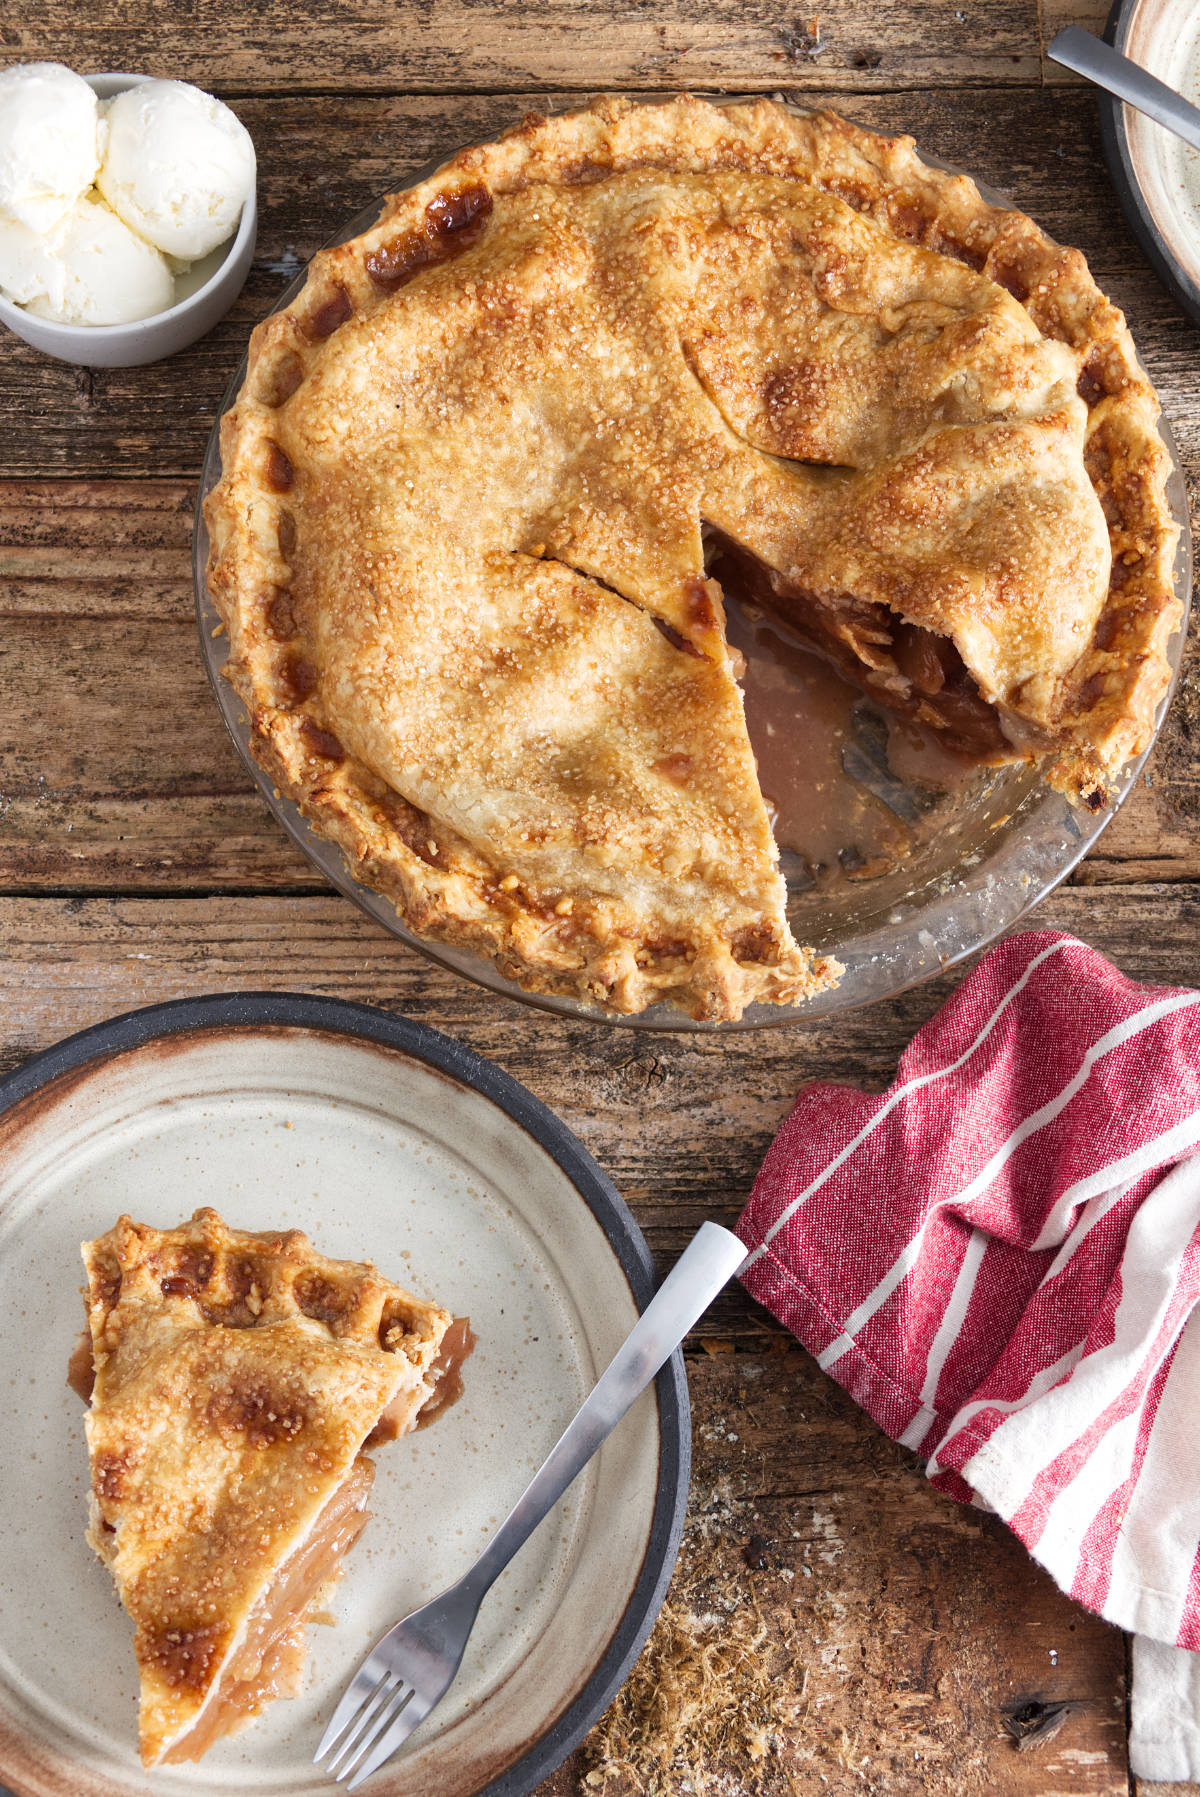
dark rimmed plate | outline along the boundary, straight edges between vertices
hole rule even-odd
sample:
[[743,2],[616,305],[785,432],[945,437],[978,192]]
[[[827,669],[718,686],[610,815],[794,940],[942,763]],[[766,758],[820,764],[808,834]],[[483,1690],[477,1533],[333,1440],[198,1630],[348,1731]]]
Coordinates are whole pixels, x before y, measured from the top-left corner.
[[[1200,154],[1151,119],[1101,90],[1097,90],[1102,143],[1106,161],[1123,211],[1143,253],[1176,302],[1194,320],[1200,324]],[[1116,49],[1195,103],[1200,103],[1200,12],[1192,0],[1117,0],[1109,16],[1104,36]]]
[[[310,1761],[325,1717],[368,1643],[392,1620],[457,1577],[513,1500],[650,1296],[655,1272],[642,1234],[613,1187],[572,1134],[517,1082],[461,1045],[423,1025],[360,1005],[306,996],[250,994],[167,1003],[111,1020],[36,1057],[0,1083],[0,1417],[5,1447],[5,1503],[0,1509],[0,1776],[28,1797],[119,1797],[173,1789],[217,1797],[334,1791]],[[78,1241],[108,1227],[122,1210],[167,1225],[207,1202],[245,1228],[302,1227],[331,1255],[371,1258],[392,1275],[470,1315],[480,1337],[464,1399],[434,1428],[378,1452],[371,1520],[335,1597],[336,1628],[313,1628],[305,1690],[194,1766],[146,1773],[136,1758],[136,1683],[130,1630],[104,1571],[85,1544],[87,1473],[80,1406],[64,1384],[65,1362],[80,1322]],[[405,1753],[372,1781],[381,1797],[524,1797],[569,1753],[618,1690],[651,1627],[671,1576],[686,1499],[690,1438],[683,1360],[677,1354],[487,1599],[460,1680]]]

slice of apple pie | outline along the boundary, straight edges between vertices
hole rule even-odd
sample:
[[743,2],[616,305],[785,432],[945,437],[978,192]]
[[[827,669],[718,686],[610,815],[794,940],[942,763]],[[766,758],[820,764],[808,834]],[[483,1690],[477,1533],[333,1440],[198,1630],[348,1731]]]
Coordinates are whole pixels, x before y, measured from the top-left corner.
[[442,1407],[472,1342],[466,1323],[383,1278],[371,1264],[326,1259],[300,1231],[261,1234],[231,1229],[209,1208],[179,1227],[163,1231],[122,1217],[108,1233],[84,1245],[88,1326],[72,1364],[72,1382],[90,1402],[86,1422],[92,1484],[90,1543],[109,1568],[132,1621],[141,1686],[140,1747],[145,1765],[198,1759],[216,1740],[250,1721],[272,1697],[295,1694],[303,1665],[305,1621],[363,1526],[375,1467],[362,1448],[417,1427],[421,1415]]

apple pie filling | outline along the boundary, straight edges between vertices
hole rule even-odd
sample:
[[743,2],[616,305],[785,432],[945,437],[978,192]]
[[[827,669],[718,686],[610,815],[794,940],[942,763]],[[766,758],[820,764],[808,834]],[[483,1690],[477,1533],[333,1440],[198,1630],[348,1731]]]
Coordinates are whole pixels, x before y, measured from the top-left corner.
[[299,1691],[305,1655],[305,1628],[312,1612],[330,1586],[342,1575],[342,1560],[368,1520],[366,1504],[374,1478],[373,1463],[359,1455],[346,1478],[322,1511],[306,1540],[281,1567],[273,1584],[260,1596],[239,1642],[231,1649],[203,1707],[189,1731],[162,1757],[165,1764],[199,1760],[217,1740],[240,1730],[274,1698],[294,1696]]
[[835,668],[889,710],[937,732],[948,748],[984,767],[1024,758],[1023,751],[1008,741],[996,709],[986,701],[950,638],[905,620],[878,602],[858,600],[851,592],[820,596],[785,578],[718,531],[710,537],[709,571],[727,590],[753,600],[828,657]]

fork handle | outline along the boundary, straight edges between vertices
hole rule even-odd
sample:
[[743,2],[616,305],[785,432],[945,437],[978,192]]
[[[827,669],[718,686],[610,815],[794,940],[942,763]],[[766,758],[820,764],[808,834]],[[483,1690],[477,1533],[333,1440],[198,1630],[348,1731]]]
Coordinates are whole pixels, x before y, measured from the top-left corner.
[[735,1235],[715,1223],[705,1221],[545,1461],[462,1583],[480,1598],[549,1511],[711,1303],[746,1260],[747,1250]]
[[1080,74],[1177,134],[1192,146],[1200,148],[1200,111],[1180,94],[1101,40],[1078,26],[1069,26],[1060,31],[1048,47],[1047,53],[1050,58]]

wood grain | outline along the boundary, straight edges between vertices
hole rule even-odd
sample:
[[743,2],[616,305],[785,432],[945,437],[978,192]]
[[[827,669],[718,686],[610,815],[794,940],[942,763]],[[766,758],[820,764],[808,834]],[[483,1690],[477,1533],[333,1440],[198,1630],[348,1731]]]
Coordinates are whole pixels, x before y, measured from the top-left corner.
[[[251,327],[271,308],[316,248],[358,212],[429,162],[506,128],[531,107],[572,104],[571,95],[525,93],[495,96],[348,96],[254,98],[239,101],[239,111],[256,139],[260,158],[260,223],[255,265],[233,311],[200,342],[163,363],[137,369],[77,369],[43,356],[7,332],[0,332],[0,475],[196,476],[222,396],[239,364]],[[1007,192],[1057,238],[1083,249],[1103,286],[1129,314],[1145,362],[1191,466],[1200,465],[1200,402],[1193,373],[1200,336],[1166,296],[1142,260],[1104,183],[1094,97],[1083,87],[1052,94],[1036,89],[993,91],[984,106],[969,90],[830,96],[825,88],[794,89],[800,103],[815,105],[832,96],[846,113],[872,129],[912,133],[923,148]]]
[[[700,1357],[688,1365],[695,1429],[691,1511],[676,1590],[700,1568],[710,1575],[705,1594],[718,1613],[754,1606],[767,1627],[761,1651],[794,1701],[796,1719],[767,1761],[766,1791],[820,1797],[860,1791],[875,1797],[1083,1797],[1127,1797],[1124,1743],[1125,1666],[1122,1635],[1065,1599],[997,1519],[954,1504],[929,1488],[913,1458],[870,1427],[806,1355]],[[1033,1752],[1017,1752],[1004,1725],[1012,1711],[1029,1702],[1069,1704],[1068,1719],[1055,1737]],[[751,1763],[734,1751],[721,1768],[702,1759],[694,1770],[696,1792],[752,1792]],[[581,1797],[596,1766],[595,1746],[587,1744],[541,1791],[540,1797]],[[642,1797],[636,1782],[617,1777],[599,1787],[603,1797]]]
[[[144,898],[0,899],[0,1071],[79,1029],[138,1006],[213,992],[304,991],[373,1004],[417,1018],[462,1040],[521,1080],[575,1131],[622,1191],[665,1267],[707,1215],[732,1223],[745,1200],[761,1159],[801,1086],[814,1079],[845,1081],[873,1091],[887,1086],[903,1046],[958,983],[953,972],[888,1002],[832,1020],[759,1031],[693,1034],[640,1031],[611,1024],[559,1019],[490,994],[418,957],[340,897],[217,897],[163,901]],[[1041,907],[1037,922],[1083,935],[1133,977],[1157,984],[1193,984],[1200,959],[1200,886],[1062,889]],[[760,1349],[779,1328],[738,1290],[725,1296],[704,1323],[704,1336]]]
[[[958,982],[953,972],[899,997],[829,1021],[742,1032],[649,1032],[607,1023],[560,1019],[493,995],[428,963],[338,896],[205,898],[0,898],[0,1041],[3,1066],[109,1015],[166,999],[223,991],[308,991],[381,1005],[443,1028],[508,1069],[555,1109],[605,1166],[666,1253],[707,1213],[729,1218],[742,1203],[763,1153],[801,1085],[814,1078],[842,1080],[876,1090],[888,1083],[902,1046]],[[1059,889],[1040,908],[1037,923],[1082,934],[1132,977],[1156,983],[1193,983],[1200,954],[1200,886],[1178,885]]]
[[[1043,59],[1044,37],[1036,0],[987,0],[983,7],[957,8],[940,0],[910,0],[902,7],[880,7],[871,0],[844,0],[836,7],[777,7],[764,0],[679,0],[672,6],[648,7],[626,0],[599,9],[557,0],[363,0],[312,0],[300,11],[277,0],[233,8],[202,0],[181,8],[150,0],[130,9],[118,0],[93,0],[84,9],[60,0],[38,0],[9,14],[3,39],[7,60],[55,57],[82,69],[130,69],[187,79],[218,93],[318,90],[378,92],[542,88],[771,87],[801,75],[831,89],[1057,81],[1065,78]],[[1094,0],[1071,13],[1088,24],[1100,16]]]

